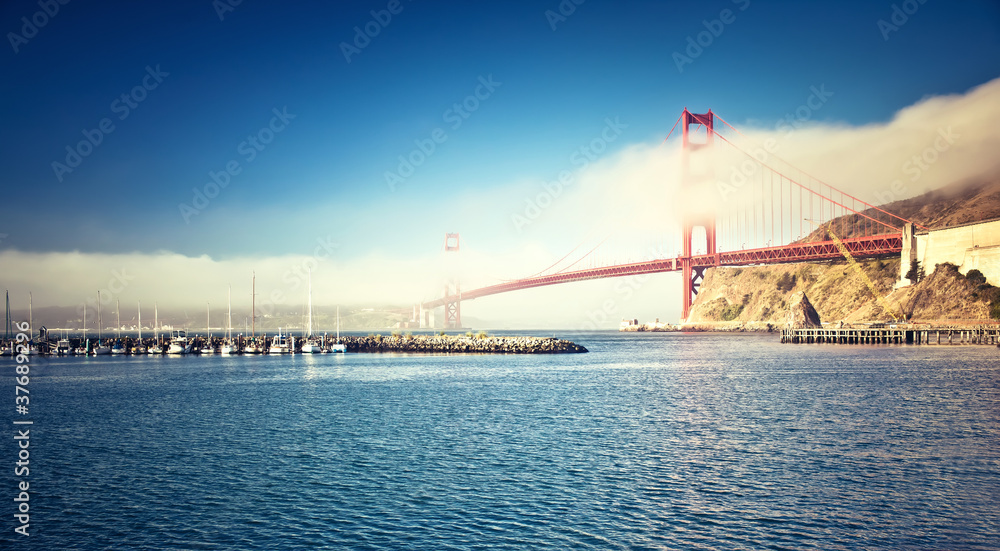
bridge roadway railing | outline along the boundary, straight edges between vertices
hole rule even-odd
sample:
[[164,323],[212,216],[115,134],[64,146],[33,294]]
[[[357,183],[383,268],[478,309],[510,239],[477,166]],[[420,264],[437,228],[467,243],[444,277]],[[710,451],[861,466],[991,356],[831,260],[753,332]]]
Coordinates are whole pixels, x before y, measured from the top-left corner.
[[[456,300],[468,300],[501,293],[543,286],[596,279],[677,271],[682,269],[682,257],[661,259],[604,267],[590,268],[515,280],[462,292]],[[774,264],[838,259],[843,256],[833,241],[797,243],[782,246],[691,256],[691,264],[695,267],[742,266],[760,264]],[[902,247],[902,234],[888,234],[884,235],[842,239],[842,243],[855,258],[867,258],[901,253]],[[425,309],[436,308],[455,301],[457,297],[445,297],[422,304]]]

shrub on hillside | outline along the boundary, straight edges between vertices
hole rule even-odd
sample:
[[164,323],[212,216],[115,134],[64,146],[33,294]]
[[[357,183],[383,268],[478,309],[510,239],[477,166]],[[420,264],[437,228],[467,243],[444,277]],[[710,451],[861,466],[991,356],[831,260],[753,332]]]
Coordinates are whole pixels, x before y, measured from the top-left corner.
[[796,276],[785,272],[778,279],[776,283],[776,288],[780,291],[784,292],[788,292],[792,290],[795,286],[796,282]]

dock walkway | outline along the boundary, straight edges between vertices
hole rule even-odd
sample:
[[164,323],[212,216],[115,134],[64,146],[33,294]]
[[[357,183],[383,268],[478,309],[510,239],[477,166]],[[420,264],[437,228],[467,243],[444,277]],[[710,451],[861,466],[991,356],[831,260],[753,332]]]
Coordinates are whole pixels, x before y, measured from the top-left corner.
[[918,327],[901,325],[896,327],[836,328],[815,328],[781,329],[781,343],[806,344],[818,343],[839,344],[915,344],[938,345],[1000,345],[1000,325],[983,325],[972,327]]

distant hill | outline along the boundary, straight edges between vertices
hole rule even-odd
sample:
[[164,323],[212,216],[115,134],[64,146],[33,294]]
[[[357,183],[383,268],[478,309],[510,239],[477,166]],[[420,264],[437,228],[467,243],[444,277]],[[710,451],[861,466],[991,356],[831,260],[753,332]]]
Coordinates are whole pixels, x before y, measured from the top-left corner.
[[[392,329],[398,322],[408,320],[410,316],[390,306],[370,307],[355,306],[341,308],[340,326],[342,331],[370,331]],[[75,333],[83,327],[82,306],[70,307],[40,307],[33,310],[33,318],[36,330],[43,325],[53,330],[68,330]],[[268,312],[258,309],[256,327],[258,332],[276,332],[279,327],[284,331],[304,331],[307,326],[306,312],[301,308],[296,307]],[[158,314],[159,327],[185,329],[198,334],[205,332],[205,310],[179,309],[161,305]],[[336,307],[314,307],[313,326],[316,332],[334,332],[337,326]],[[134,308],[123,309],[121,317],[122,330],[133,331],[137,329],[137,316]],[[213,332],[225,330],[225,312],[221,309],[213,309],[211,320]],[[112,304],[103,311],[103,331],[113,331],[115,324],[114,308]],[[245,320],[249,315],[249,309],[232,312],[234,332],[242,332]],[[143,306],[142,330],[152,332],[154,319],[152,307]],[[88,312],[87,325],[89,331],[97,331],[96,312],[92,309]],[[28,320],[27,308],[12,309],[12,315],[15,320]]]
[[[936,229],[959,225],[970,222],[1000,218],[1000,175],[978,181],[961,183],[928,192],[918,196],[877,206],[882,210],[929,228]],[[850,228],[837,237],[843,238],[861,235],[865,218],[855,215],[838,218],[835,227]],[[825,229],[817,228],[800,242],[822,241],[828,239]]]

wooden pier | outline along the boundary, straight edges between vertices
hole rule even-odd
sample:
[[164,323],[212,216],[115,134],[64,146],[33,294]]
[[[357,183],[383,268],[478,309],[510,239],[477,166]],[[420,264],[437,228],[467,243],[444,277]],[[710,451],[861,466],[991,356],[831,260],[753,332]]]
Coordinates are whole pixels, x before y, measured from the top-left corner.
[[900,326],[837,328],[815,328],[781,329],[781,343],[806,344],[913,344],[936,345],[1000,345],[1000,325],[983,325],[971,327],[926,327],[899,325]]

